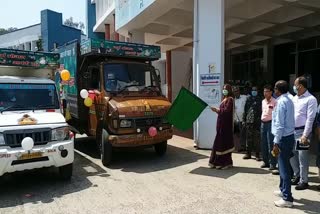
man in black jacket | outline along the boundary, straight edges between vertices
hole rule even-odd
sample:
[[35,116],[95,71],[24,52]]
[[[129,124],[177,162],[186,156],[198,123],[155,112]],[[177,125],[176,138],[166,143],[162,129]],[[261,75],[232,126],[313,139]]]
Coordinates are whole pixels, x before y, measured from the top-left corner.
[[251,154],[253,150],[254,149],[255,149],[256,155],[256,159],[257,161],[261,161],[260,154],[260,129],[261,125],[262,103],[262,98],[258,93],[258,89],[255,85],[252,88],[250,97],[247,99],[243,116],[243,123],[246,127],[246,133],[247,139],[246,146],[247,152],[243,159],[251,159]]

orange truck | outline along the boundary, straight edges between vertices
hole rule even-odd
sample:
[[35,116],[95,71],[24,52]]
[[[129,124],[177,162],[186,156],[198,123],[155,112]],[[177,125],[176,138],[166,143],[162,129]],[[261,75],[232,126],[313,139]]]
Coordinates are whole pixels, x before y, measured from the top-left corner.
[[102,163],[106,166],[109,165],[112,159],[112,152],[114,147],[130,147],[153,146],[158,155],[165,155],[167,148],[167,140],[171,138],[173,133],[172,127],[164,118],[171,105],[167,98],[162,94],[158,72],[152,65],[152,61],[160,59],[160,47],[131,43],[102,40],[88,39],[80,44],[75,41],[58,48],[60,55],[60,70],[65,69],[69,71],[71,78],[67,81],[61,81],[58,74],[55,82],[63,95],[65,113],[68,118],[68,123],[76,132],[90,136],[95,136],[97,146],[100,150]]

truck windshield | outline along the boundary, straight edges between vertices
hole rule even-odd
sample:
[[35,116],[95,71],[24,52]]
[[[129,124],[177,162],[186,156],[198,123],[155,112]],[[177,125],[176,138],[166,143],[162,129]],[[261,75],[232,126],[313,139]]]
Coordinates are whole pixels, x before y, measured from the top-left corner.
[[55,109],[59,109],[59,104],[55,86],[54,84],[27,84],[5,83],[0,83],[0,111],[19,110],[28,110]]
[[114,63],[109,64],[105,64],[104,69],[104,75],[105,89],[110,92],[120,92],[125,90],[130,91],[141,91],[146,89],[151,90],[159,91],[159,85],[155,71],[152,67],[144,64],[134,63],[120,64]]

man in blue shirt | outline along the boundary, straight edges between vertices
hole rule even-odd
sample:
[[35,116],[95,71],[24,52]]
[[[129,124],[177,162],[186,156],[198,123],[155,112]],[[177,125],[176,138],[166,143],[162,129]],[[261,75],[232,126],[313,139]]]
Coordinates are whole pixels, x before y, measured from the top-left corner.
[[293,199],[291,191],[290,161],[289,162],[294,146],[295,141],[294,134],[295,127],[294,114],[294,106],[292,100],[288,96],[288,84],[286,81],[280,80],[275,85],[274,91],[277,96],[277,104],[272,115],[272,133],[274,136],[274,147],[272,152],[274,156],[278,156],[278,163],[280,175],[280,186],[279,184],[280,191],[275,191],[274,194],[282,198],[278,201],[274,202],[277,207],[293,207]]

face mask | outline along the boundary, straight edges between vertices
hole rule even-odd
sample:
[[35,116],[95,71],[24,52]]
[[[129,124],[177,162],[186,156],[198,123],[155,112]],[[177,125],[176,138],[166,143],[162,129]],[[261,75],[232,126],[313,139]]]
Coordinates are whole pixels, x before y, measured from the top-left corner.
[[225,90],[223,90],[223,95],[226,96],[228,95],[228,90],[223,89]]
[[298,90],[296,86],[293,86],[293,90],[295,94],[298,94]]
[[257,96],[258,94],[258,92],[257,91],[253,91],[251,92],[252,96]]

